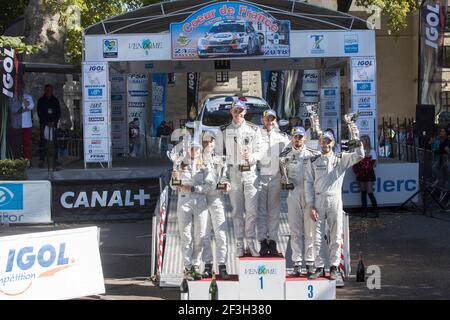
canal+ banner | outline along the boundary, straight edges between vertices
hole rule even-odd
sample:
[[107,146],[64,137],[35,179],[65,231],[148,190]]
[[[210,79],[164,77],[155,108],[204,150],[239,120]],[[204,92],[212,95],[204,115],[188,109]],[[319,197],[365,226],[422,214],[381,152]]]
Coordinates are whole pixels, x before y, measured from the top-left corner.
[[49,181],[2,181],[0,184],[0,223],[6,224],[27,223],[51,223],[51,185]]
[[104,281],[100,257],[98,239],[99,228],[95,227],[83,228],[0,237],[0,300],[45,300],[70,299],[105,293]]
[[271,57],[290,57],[290,20],[278,20],[263,10],[249,3],[235,2],[231,1],[215,3],[204,7],[192,14],[181,23],[172,23],[170,27],[171,34],[172,54],[172,59],[195,59],[224,57],[228,58],[256,56]]

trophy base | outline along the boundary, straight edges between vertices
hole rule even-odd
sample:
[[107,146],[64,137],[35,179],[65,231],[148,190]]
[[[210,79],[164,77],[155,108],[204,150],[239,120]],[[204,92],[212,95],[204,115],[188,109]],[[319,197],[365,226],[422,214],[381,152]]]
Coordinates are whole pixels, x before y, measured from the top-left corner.
[[282,184],[282,189],[287,190],[292,190],[294,189],[294,185],[293,183],[290,183],[286,184]]
[[173,177],[171,181],[172,186],[181,186],[182,184],[181,180],[177,179],[173,179]]
[[250,171],[250,165],[239,165],[239,171],[243,172]]
[[217,183],[216,189],[218,190],[225,191],[227,188],[227,184],[225,183]]
[[361,142],[359,141],[361,140],[351,139],[353,140],[349,140],[347,143],[347,146],[349,147],[356,148],[354,147],[359,147]]

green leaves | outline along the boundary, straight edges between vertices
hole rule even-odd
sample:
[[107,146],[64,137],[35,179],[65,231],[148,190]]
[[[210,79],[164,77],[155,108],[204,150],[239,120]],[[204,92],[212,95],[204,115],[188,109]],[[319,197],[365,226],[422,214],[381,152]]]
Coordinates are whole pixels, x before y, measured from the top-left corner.
[[25,37],[18,37],[0,36],[0,48],[7,47],[9,47],[15,49],[17,53],[36,53],[41,47],[42,46],[36,45],[28,45],[23,41]]
[[402,29],[406,27],[407,25],[406,21],[407,15],[414,11],[417,7],[418,1],[416,0],[356,0],[356,5],[361,6],[368,8],[372,6],[378,6],[382,10],[381,12],[386,16],[387,20],[388,33],[398,33]]
[[0,160],[0,181],[27,180],[26,169],[29,164],[29,160],[25,159],[16,159],[12,160]]

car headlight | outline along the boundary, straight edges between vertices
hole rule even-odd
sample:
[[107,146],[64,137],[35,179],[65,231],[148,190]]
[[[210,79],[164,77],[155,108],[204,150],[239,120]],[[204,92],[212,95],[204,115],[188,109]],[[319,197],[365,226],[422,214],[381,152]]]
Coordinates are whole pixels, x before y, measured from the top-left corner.
[[209,43],[207,39],[201,38],[203,39],[199,39],[198,45],[205,46],[203,45],[208,45],[208,43]]

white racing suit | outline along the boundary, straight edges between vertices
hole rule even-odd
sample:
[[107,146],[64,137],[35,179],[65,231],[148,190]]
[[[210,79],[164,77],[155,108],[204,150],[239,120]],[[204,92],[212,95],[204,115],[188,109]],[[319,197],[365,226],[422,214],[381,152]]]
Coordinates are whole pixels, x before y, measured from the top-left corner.
[[[195,187],[195,192],[183,192],[179,191],[178,195],[177,212],[178,223],[181,240],[183,255],[184,267],[190,270],[191,266],[200,267],[202,251],[206,229],[208,212],[205,194],[211,189],[213,181],[207,168],[197,169],[194,171],[195,164],[182,164],[180,172],[180,178],[183,185],[191,185]],[[176,186],[171,185],[172,189],[176,190]]]
[[318,212],[319,218],[316,224],[314,249],[316,253],[315,262],[315,268],[324,268],[324,250],[320,251],[325,229],[325,222],[327,222],[330,230],[329,248],[330,256],[330,266],[334,266],[338,267],[340,262],[340,246],[342,241],[343,221],[342,186],[346,170],[364,158],[364,150],[362,145],[354,150],[356,152],[335,154],[332,152],[328,156],[322,155],[313,157],[305,164],[305,193],[308,210],[314,206]]
[[281,152],[289,143],[289,139],[287,135],[281,132],[276,126],[270,133],[265,129],[261,130],[261,137],[260,160],[258,163],[260,171],[259,178],[259,193],[257,227],[257,231],[258,241],[271,240],[278,242],[278,237],[280,218],[280,198],[281,188],[279,164],[279,156]]
[[[251,123],[244,121],[240,126],[233,122],[224,128],[223,133],[224,143],[231,187],[229,194],[232,208],[232,215],[235,235],[237,239],[237,246],[243,246],[244,237],[248,242],[254,243],[256,239],[256,227],[258,200],[258,182],[256,168],[256,164],[259,159],[260,149],[260,139],[261,135],[259,127]],[[249,163],[251,167],[249,171],[240,172],[239,165],[246,164],[244,160],[243,150],[244,146],[242,142],[243,139],[247,139],[248,144],[245,146],[248,150],[250,155]]]
[[310,158],[318,154],[318,152],[310,149],[305,146],[296,150],[291,144],[281,153],[280,158],[285,158],[289,159],[288,166],[288,173],[289,183],[294,183],[294,189],[289,191],[287,200],[288,210],[288,221],[290,230],[292,255],[291,258],[295,265],[301,266],[303,261],[308,265],[313,265],[315,256],[314,247],[314,241],[315,223],[309,214],[309,211],[306,204],[304,186],[305,181],[304,168],[304,163]]
[[217,265],[226,265],[227,259],[227,247],[226,228],[225,213],[223,197],[223,192],[216,189],[217,182],[228,182],[226,177],[227,167],[225,162],[223,169],[218,165],[214,163],[214,157],[218,157],[218,156],[205,152],[203,157],[204,162],[213,178],[213,186],[206,194],[206,199],[209,213],[207,216],[207,224],[204,244],[203,247],[203,261],[207,264],[213,264],[213,258],[211,242],[212,232],[214,232],[216,252]]

